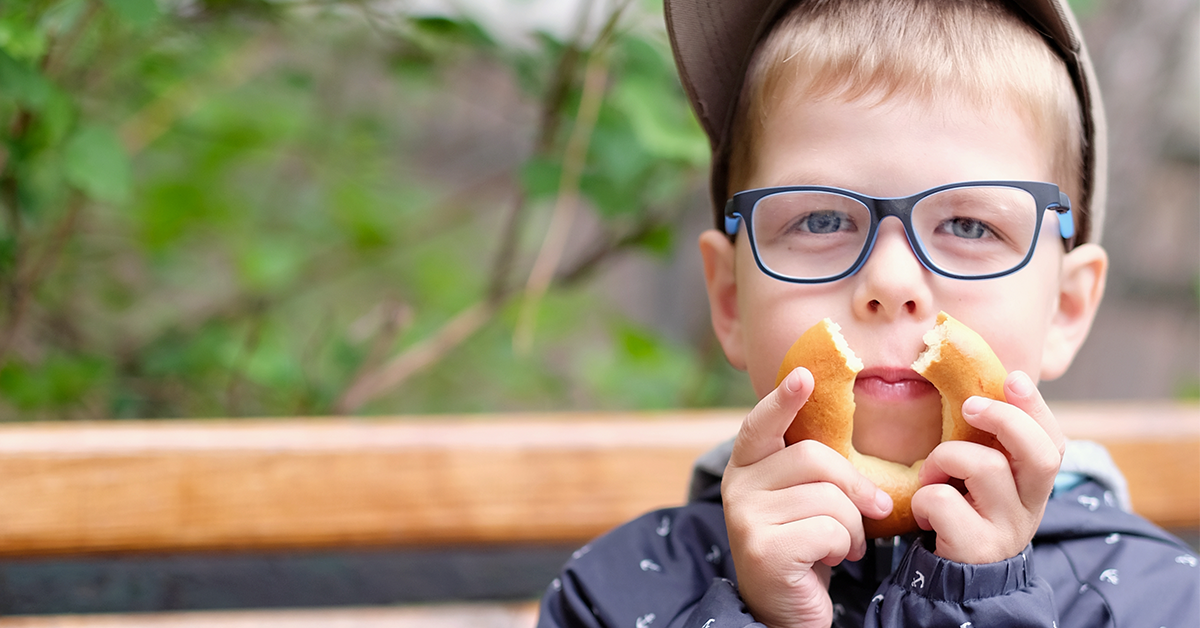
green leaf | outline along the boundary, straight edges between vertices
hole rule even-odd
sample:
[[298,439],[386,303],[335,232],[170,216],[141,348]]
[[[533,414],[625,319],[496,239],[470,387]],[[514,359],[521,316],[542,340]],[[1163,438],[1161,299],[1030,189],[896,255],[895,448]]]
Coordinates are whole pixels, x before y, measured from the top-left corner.
[[22,106],[35,110],[40,109],[50,97],[53,85],[47,80],[33,67],[27,63],[15,59],[4,50],[0,50],[0,98],[6,97],[10,98]]
[[335,221],[347,237],[354,249],[364,252],[383,250],[393,243],[394,215],[388,213],[370,189],[358,181],[352,180],[343,183],[333,191],[329,209]]
[[302,270],[305,259],[305,247],[287,242],[284,238],[277,237],[254,242],[238,253],[237,266],[239,278],[244,285],[254,291],[268,291],[285,285],[290,281]]
[[640,240],[639,244],[642,248],[664,259],[668,259],[674,248],[674,232],[669,226],[661,225],[647,232]]
[[495,46],[495,41],[480,23],[465,17],[452,18],[443,16],[424,16],[415,18],[411,22],[414,28],[415,34],[453,44],[459,44],[477,48],[489,48]]
[[6,400],[23,410],[69,406],[81,402],[85,395],[103,382],[108,371],[107,367],[101,359],[87,356],[68,356],[52,354],[40,364],[32,365],[15,362],[9,362],[0,367],[0,392]]
[[96,200],[117,204],[125,202],[130,196],[132,185],[131,166],[117,135],[109,128],[98,126],[85,126],[76,131],[64,148],[64,173],[69,183]]
[[17,243],[15,238],[11,234],[6,234],[0,237],[0,273],[6,274],[12,271],[17,253]]
[[624,79],[615,88],[611,99],[627,118],[639,142],[648,153],[660,159],[675,160],[691,165],[702,165],[709,157],[707,141],[699,125],[686,109],[681,98],[672,90],[649,78],[636,76]]
[[6,52],[14,58],[32,60],[38,59],[46,53],[48,39],[45,33],[23,20],[11,16],[0,19],[0,49]]
[[562,174],[562,167],[560,161],[544,158],[536,157],[523,164],[519,175],[521,184],[527,196],[531,199],[538,199],[552,197],[557,194]]
[[55,86],[51,86],[39,110],[39,114],[34,120],[34,128],[30,134],[34,142],[43,147],[59,146],[69,134],[76,121],[77,114],[75,104],[69,95]]
[[159,17],[159,9],[155,0],[104,0],[106,5],[125,21],[138,28],[143,28],[153,23]]
[[1069,0],[1068,3],[1077,18],[1085,18],[1090,16],[1097,11],[1101,4],[1098,0]]

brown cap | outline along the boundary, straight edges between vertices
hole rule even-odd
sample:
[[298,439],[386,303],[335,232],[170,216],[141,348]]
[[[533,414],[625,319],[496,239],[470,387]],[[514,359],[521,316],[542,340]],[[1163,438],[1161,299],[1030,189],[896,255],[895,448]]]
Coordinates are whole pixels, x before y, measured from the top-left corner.
[[[724,204],[728,197],[727,183],[730,146],[729,134],[737,101],[753,51],[787,7],[797,0],[665,0],[666,25],[682,83],[712,146],[711,191],[717,228],[722,229]],[[1107,139],[1105,119],[1095,74],[1076,20],[1065,0],[1014,0],[1010,3],[1042,32],[1054,51],[1064,59],[1081,104],[1084,137],[1082,198],[1076,204],[1088,208],[1086,215],[1077,212],[1077,242],[1100,242],[1107,188]]]

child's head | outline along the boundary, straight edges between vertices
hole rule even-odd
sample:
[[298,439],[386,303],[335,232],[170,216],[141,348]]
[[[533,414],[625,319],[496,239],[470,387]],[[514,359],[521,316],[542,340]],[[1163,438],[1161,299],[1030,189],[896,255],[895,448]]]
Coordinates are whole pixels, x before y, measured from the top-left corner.
[[875,0],[868,2],[814,2],[797,4],[788,11],[756,49],[747,72],[731,125],[727,194],[754,187],[747,183],[759,165],[756,147],[762,142],[765,120],[786,114],[787,108],[795,103],[822,100],[879,103],[896,99],[995,110],[1010,109],[1022,116],[1053,157],[1053,180],[1076,202],[1073,209],[1077,222],[1087,221],[1082,200],[1082,134],[1079,102],[1064,63],[1023,20],[990,2]]
[[[982,0],[968,5],[942,0],[833,1],[789,11],[758,47],[744,77],[725,86],[741,95],[739,106],[724,113],[704,109],[713,102],[699,95],[679,37],[680,1],[667,4],[681,70],[714,142],[714,201],[747,189],[819,185],[877,198],[909,197],[933,188],[972,181],[1054,182],[1071,198],[1079,240],[1094,242],[1097,231],[1078,218],[1085,198],[1098,210],[1102,187],[1089,176],[1097,170],[1085,140],[1094,138],[1097,120],[1081,112],[1072,78],[1060,59],[1025,22]],[[856,386],[855,446],[861,452],[908,462],[923,458],[940,438],[938,394],[909,368],[940,309],[974,328],[988,341],[1009,370],[1023,370],[1035,379],[1061,375],[1085,337],[1102,291],[1106,260],[1097,244],[1074,244],[1060,235],[1057,207],[1067,203],[1052,189],[1021,215],[1042,223],[1019,242],[963,207],[986,197],[974,193],[911,210],[912,235],[899,220],[880,219],[872,248],[869,209],[849,196],[821,197],[821,208],[805,206],[816,192],[807,187],[783,203],[775,225],[739,214],[734,239],[715,229],[700,237],[715,332],[732,364],[747,371],[760,396],[770,390],[785,351],[802,332],[823,317],[833,318],[865,365]],[[982,258],[977,268],[952,256],[965,243],[1005,248],[1017,261]],[[761,270],[748,236],[755,224],[758,252],[774,245],[780,264],[792,264],[774,277]],[[847,251],[818,271],[804,266],[823,247]],[[727,132],[713,133],[714,115],[725,115]],[[719,9],[734,14],[750,9],[727,2]],[[949,213],[920,225],[920,220],[944,210]],[[764,200],[745,213],[768,211]],[[1003,275],[978,281],[960,276]],[[1032,250],[1026,266],[1017,263]]]
[[762,131],[752,121],[765,115],[778,88],[792,84],[810,89],[804,97],[885,98],[892,95],[941,99],[951,97],[986,103],[1000,99],[1019,100],[1023,113],[1045,127],[1065,178],[1056,182],[1072,197],[1079,242],[1099,242],[1106,196],[1106,130],[1098,89],[1087,51],[1066,0],[773,0],[665,0],[668,29],[684,86],[713,147],[711,186],[715,223],[720,230],[725,201],[739,190],[735,179],[753,165],[753,143]]

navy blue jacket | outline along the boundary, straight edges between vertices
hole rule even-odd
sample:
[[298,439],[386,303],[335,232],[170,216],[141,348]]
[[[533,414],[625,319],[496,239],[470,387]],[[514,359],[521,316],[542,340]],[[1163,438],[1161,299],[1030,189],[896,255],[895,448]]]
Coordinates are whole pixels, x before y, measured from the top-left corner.
[[[1184,543],[1140,517],[1122,509],[1123,479],[1113,469],[1095,474],[1062,473],[1031,546],[1017,556],[998,563],[979,565],[957,563],[934,556],[929,539],[918,536],[876,543],[861,562],[844,562],[833,569],[830,587],[836,627],[924,626],[1038,628],[1104,627],[1193,628],[1200,626],[1200,569],[1196,555]],[[738,594],[720,499],[720,465],[698,465],[688,505],[651,512],[606,534],[576,551],[543,597],[538,628],[737,628],[762,626],[747,612]]]

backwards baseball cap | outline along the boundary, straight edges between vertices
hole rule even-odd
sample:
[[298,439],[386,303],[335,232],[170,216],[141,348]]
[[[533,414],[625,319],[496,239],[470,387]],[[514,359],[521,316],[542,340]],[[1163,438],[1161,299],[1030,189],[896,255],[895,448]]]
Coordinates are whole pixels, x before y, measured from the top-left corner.
[[[745,76],[755,49],[776,22],[798,0],[664,0],[666,24],[682,84],[712,147],[711,190],[716,228],[722,228],[724,204],[731,192],[727,188],[733,119]],[[1065,0],[1011,0],[1010,6],[1042,34],[1053,51],[1064,60],[1081,106],[1083,175],[1081,199],[1077,199],[1077,206],[1088,207],[1087,213],[1077,213],[1077,242],[1099,242],[1107,192],[1107,139],[1105,119],[1094,71],[1075,18]]]

